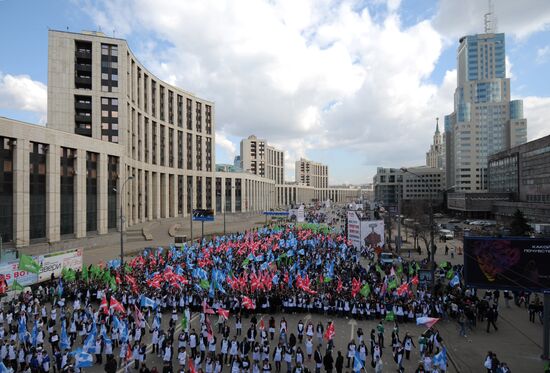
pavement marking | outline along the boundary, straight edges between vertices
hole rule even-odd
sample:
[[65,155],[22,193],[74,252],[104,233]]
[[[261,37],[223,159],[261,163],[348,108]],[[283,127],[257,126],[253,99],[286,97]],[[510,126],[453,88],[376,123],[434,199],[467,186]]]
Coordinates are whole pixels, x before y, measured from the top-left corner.
[[353,319],[349,321],[348,324],[349,326],[350,324],[351,328],[350,340],[353,340],[354,338],[354,330],[357,325],[357,321]]
[[[117,370],[117,373],[120,373],[127,372],[129,367],[135,363],[132,361],[130,362],[129,362],[125,365]],[[148,354],[152,352],[153,343],[151,343],[147,345],[146,354]],[[181,324],[178,324],[174,330],[174,335],[181,330]],[[198,313],[189,320],[189,325],[200,315]]]

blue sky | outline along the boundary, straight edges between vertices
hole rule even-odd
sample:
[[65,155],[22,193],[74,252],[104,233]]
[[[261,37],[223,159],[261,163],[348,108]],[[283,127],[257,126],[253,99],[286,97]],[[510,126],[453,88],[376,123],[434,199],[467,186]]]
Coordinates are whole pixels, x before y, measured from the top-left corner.
[[[287,178],[292,180],[294,160],[302,156],[330,165],[331,184],[370,182],[377,166],[396,167],[422,164],[431,139],[435,118],[452,112],[452,95],[455,85],[456,49],[460,35],[482,31],[482,19],[487,4],[476,0],[455,1],[451,0],[368,0],[358,1],[330,0],[225,2],[222,9],[217,1],[121,0],[0,0],[0,29],[2,52],[0,60],[0,115],[34,123],[45,122],[45,86],[47,82],[47,28],[74,31],[100,29],[107,34],[125,38],[142,63],[163,79],[216,102],[217,163],[231,162],[241,138],[254,133],[286,151]],[[547,134],[550,111],[550,2],[543,0],[515,1],[494,1],[500,32],[506,32],[506,54],[510,63],[513,97],[524,98],[530,139]]]

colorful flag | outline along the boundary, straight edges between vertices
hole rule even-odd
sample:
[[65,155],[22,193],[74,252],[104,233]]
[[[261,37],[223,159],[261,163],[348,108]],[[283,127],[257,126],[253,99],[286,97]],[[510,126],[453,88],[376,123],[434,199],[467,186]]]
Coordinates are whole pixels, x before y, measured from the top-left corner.
[[229,315],[229,310],[226,310],[222,308],[218,308],[217,313],[217,314],[221,316],[226,320],[228,319]]
[[454,276],[449,283],[451,287],[454,287],[460,284],[460,279],[458,274],[455,274]]
[[124,314],[126,312],[122,304],[113,297],[115,296],[111,296],[110,303],[110,308],[116,311]]
[[27,255],[23,254],[21,254],[18,267],[19,270],[27,271],[32,273],[39,274],[41,268],[40,264],[31,257]]
[[447,356],[446,349],[444,346],[443,349],[433,357],[433,362],[432,360],[433,365],[442,368],[440,369],[446,370],[447,366]]
[[334,338],[335,334],[335,329],[334,324],[333,322],[329,322],[329,325],[328,325],[324,335],[324,338],[328,341],[332,340]]
[[439,318],[425,317],[417,317],[416,320],[416,324],[419,325],[423,325],[427,327],[427,328],[431,328],[433,325],[439,321]]
[[108,315],[109,313],[109,308],[107,300],[105,295],[104,295],[100,304],[99,310],[101,311],[102,310],[104,314]]
[[409,289],[408,288],[408,283],[403,283],[402,285],[397,288],[397,295],[400,296],[401,296],[407,293]]
[[242,304],[244,308],[249,309],[255,309],[256,307],[256,306],[253,300],[246,296],[242,296]]
[[385,320],[388,321],[394,321],[395,319],[395,315],[393,311],[388,311],[386,314]]
[[187,330],[188,321],[186,316],[184,312],[184,314],[182,319],[181,326],[182,330],[185,331]]
[[22,291],[24,290],[24,286],[20,284],[17,280],[14,280],[12,286],[12,290],[19,291],[17,290]]
[[360,293],[361,295],[366,298],[370,295],[371,291],[370,287],[368,283],[367,283],[361,288]]

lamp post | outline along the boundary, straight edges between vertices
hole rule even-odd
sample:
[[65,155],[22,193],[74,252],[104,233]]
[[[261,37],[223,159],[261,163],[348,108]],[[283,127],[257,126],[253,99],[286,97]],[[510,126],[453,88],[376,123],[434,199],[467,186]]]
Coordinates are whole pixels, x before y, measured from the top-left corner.
[[[432,291],[434,291],[435,285],[435,253],[434,232],[433,225],[434,227],[434,222],[433,199],[433,191],[430,185],[427,183],[427,188],[430,194],[429,203],[429,214],[430,236],[430,247],[429,251],[431,266],[431,273]],[[409,173],[421,179],[422,179],[422,176],[411,171],[406,168],[401,168],[401,171],[405,173]]]
[[122,277],[122,281],[124,278],[124,243],[123,239],[124,231],[123,198],[124,194],[124,189],[129,180],[133,180],[134,176],[128,176],[126,180],[124,182],[121,187],[120,194],[120,261]]

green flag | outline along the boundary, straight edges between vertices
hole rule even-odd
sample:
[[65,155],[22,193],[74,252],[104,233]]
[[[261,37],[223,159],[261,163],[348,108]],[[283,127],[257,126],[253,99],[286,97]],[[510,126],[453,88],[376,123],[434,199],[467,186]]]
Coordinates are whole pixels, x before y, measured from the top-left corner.
[[375,266],[377,272],[381,274],[379,275],[383,276],[385,273],[379,265],[377,263],[376,268]]
[[200,281],[200,287],[205,290],[209,289],[210,288],[210,284],[208,280],[206,279],[204,279]]
[[397,287],[397,283],[395,279],[391,280],[388,284],[388,289],[393,290],[391,289],[396,289]]
[[114,291],[116,291],[117,287],[116,280],[114,277],[111,277],[109,281],[109,285],[111,290]]
[[66,281],[75,281],[76,279],[76,273],[74,270],[65,267],[65,268],[62,269],[62,278]]
[[14,280],[13,284],[12,285],[12,290],[18,291],[17,290],[21,291],[24,290],[24,286],[20,284],[17,280]]
[[101,268],[97,265],[92,265],[90,272],[94,278],[100,278],[102,274],[102,272]]
[[242,267],[247,267],[250,261],[251,260],[247,257],[242,263]]
[[408,271],[410,276],[414,275],[415,269],[413,265],[411,264],[409,264],[409,269]]
[[386,316],[385,320],[388,321],[394,321],[395,317],[394,313],[392,312],[394,311],[388,311],[386,315]]
[[360,293],[364,298],[368,297],[371,291],[369,284],[368,283],[364,285],[363,286],[360,291]]
[[451,269],[453,268],[449,269],[449,271],[447,271],[446,276],[447,279],[452,279],[453,275],[454,275],[454,271]]
[[87,281],[89,276],[88,267],[84,265],[83,264],[82,271],[82,278],[86,281]]
[[441,263],[440,262],[439,267],[443,269],[447,267],[447,261],[445,261]]
[[31,257],[24,254],[21,254],[21,256],[19,262],[18,269],[21,270],[27,271],[32,273],[39,274],[41,268],[40,264]]
[[324,277],[324,283],[328,283],[332,281],[332,278],[330,277]]
[[181,327],[183,331],[187,330],[187,327],[188,321],[186,316],[184,312],[184,314],[181,322]]

